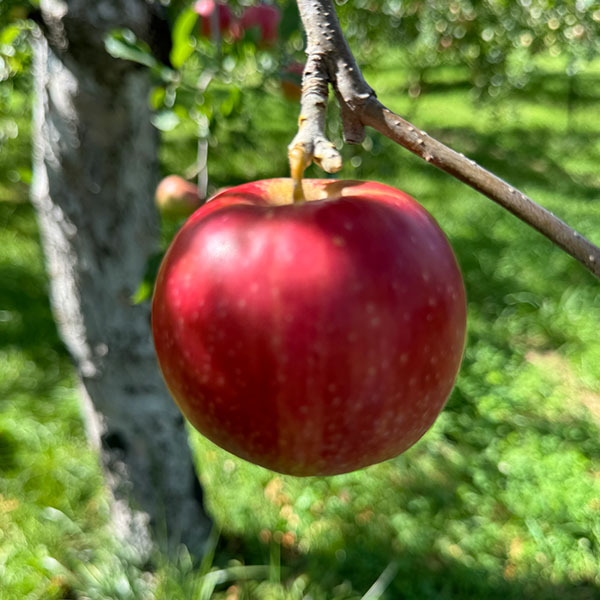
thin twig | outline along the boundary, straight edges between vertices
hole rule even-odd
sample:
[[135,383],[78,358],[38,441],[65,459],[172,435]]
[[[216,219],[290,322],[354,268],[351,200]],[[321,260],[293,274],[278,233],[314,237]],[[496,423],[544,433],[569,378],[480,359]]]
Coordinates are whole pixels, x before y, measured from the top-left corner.
[[308,165],[313,160],[329,172],[336,172],[341,166],[341,159],[324,134],[328,84],[332,85],[340,105],[345,142],[360,143],[364,138],[364,126],[370,126],[423,159],[460,180],[492,200],[538,231],[589,269],[596,277],[600,278],[600,249],[549,211],[506,182],[468,158],[444,145],[387,108],[377,98],[375,93],[365,81],[342,32],[332,0],[297,0],[301,16],[307,35],[307,67],[304,72],[301,108],[298,133],[290,145],[290,155],[296,162],[301,154],[303,164]]
[[361,600],[378,600],[395,578],[398,572],[400,564],[398,560],[394,559],[385,568],[378,578],[364,595],[362,596]]

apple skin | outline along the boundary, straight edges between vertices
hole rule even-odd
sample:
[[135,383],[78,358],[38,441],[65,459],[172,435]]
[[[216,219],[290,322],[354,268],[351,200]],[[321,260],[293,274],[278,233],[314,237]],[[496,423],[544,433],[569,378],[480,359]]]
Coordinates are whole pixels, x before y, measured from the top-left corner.
[[213,442],[240,457],[276,471],[299,476],[336,474],[351,471],[397,456],[415,443],[433,424],[450,394],[460,365],[465,340],[466,302],[462,277],[450,245],[434,219],[409,195],[383,184],[357,181],[303,180],[306,202],[293,205],[291,179],[272,179],[240,185],[218,194],[192,215],[177,234],[159,269],[153,300],[153,335],[160,367],[173,398],[192,425]]
[[188,217],[203,203],[199,197],[196,185],[177,175],[171,175],[164,178],[159,184],[155,193],[155,202],[161,215],[173,218],[179,218]]
[[242,13],[239,23],[239,29],[238,36],[242,36],[244,31],[257,27],[260,31],[260,36],[259,45],[268,46],[274,45],[278,39],[278,29],[281,18],[281,13],[278,7],[262,3],[257,5],[248,7]]
[[199,32],[205,37],[211,37],[211,15],[216,5],[218,12],[219,29],[221,34],[225,34],[229,29],[233,21],[232,14],[228,5],[223,3],[217,3],[213,0],[199,0],[194,4],[193,9],[199,16]]

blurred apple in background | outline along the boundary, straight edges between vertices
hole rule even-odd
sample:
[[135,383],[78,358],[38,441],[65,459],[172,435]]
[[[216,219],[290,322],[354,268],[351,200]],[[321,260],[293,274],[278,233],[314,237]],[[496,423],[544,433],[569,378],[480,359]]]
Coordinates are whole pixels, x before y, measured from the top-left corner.
[[247,7],[242,14],[239,24],[239,31],[237,37],[241,37],[245,32],[255,28],[259,30],[259,37],[257,41],[259,45],[270,46],[275,44],[278,39],[278,29],[281,18],[281,13],[279,8],[272,5],[262,3],[255,6]]
[[221,34],[227,33],[233,21],[231,12],[228,6],[223,3],[217,3],[213,0],[199,0],[193,5],[193,9],[199,16],[199,30],[202,35],[206,37],[211,37],[211,15],[215,8],[218,10],[219,29]]
[[173,218],[183,218],[188,216],[194,212],[202,203],[195,184],[177,175],[170,175],[161,181],[156,190],[155,201],[161,215]]

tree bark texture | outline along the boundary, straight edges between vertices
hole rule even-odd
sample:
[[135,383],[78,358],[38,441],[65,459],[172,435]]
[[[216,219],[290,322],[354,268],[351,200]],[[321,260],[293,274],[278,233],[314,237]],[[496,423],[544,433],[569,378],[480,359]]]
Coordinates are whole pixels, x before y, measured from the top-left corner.
[[100,450],[118,536],[146,558],[157,540],[164,549],[183,542],[195,552],[201,553],[211,525],[202,505],[201,489],[195,475],[182,415],[170,399],[158,369],[151,340],[149,304],[133,305],[131,298],[144,275],[148,257],[158,248],[159,224],[152,196],[159,176],[157,156],[158,138],[151,124],[147,98],[151,86],[146,69],[110,57],[104,50],[103,36],[112,28],[127,26],[143,37],[151,29],[150,5],[143,1],[41,0],[42,30],[35,42],[34,176],[31,196],[37,211],[50,279],[51,300],[59,330],[76,363],[81,378],[87,430],[92,443]]

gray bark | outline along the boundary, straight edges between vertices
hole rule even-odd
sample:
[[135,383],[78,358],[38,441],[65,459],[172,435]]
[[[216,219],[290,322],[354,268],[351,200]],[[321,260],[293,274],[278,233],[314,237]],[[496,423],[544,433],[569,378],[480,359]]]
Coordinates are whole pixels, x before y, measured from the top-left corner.
[[146,71],[130,63],[113,59],[104,50],[103,35],[112,28],[126,26],[142,35],[152,26],[149,5],[142,0],[129,0],[125,3],[114,0],[41,0],[44,33],[37,34],[35,44],[34,175],[31,198],[37,210],[50,280],[51,300],[59,330],[75,362],[81,378],[85,419],[90,441],[100,450],[117,534],[145,559],[156,541],[165,549],[184,542],[195,553],[201,553],[211,525],[202,505],[201,490],[194,471],[183,419],[167,392],[157,367],[150,332],[150,305],[132,305],[131,298],[144,274],[148,257],[157,249],[159,226],[153,196],[159,173],[157,159],[157,137],[151,124],[147,98],[150,84]]

